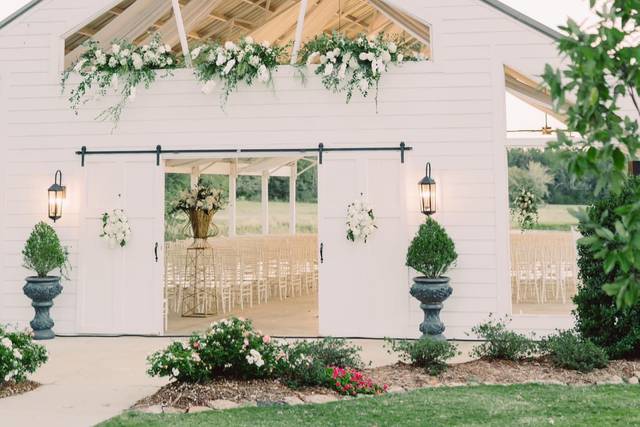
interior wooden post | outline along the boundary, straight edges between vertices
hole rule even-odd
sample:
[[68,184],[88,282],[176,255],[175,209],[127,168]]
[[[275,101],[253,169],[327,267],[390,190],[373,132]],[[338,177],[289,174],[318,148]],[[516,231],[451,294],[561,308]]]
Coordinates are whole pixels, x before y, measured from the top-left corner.
[[198,184],[200,176],[200,169],[198,165],[194,166],[193,166],[191,170],[190,181],[191,188],[195,187]]
[[295,64],[297,61],[298,52],[300,48],[301,44],[305,18],[307,7],[307,0],[301,0],[299,13],[296,27],[295,36],[291,57],[291,64]]
[[289,223],[290,235],[296,235],[296,205],[297,171],[297,161],[294,161],[290,167],[289,194],[289,210],[290,218]]
[[261,199],[262,217],[262,234],[269,234],[269,206],[268,204],[269,200],[268,196],[269,180],[269,171],[265,169],[262,173]]
[[236,235],[237,217],[237,159],[230,164],[229,183],[229,212],[228,216],[229,220],[229,224],[228,225],[229,229],[228,233],[230,237],[234,237]]

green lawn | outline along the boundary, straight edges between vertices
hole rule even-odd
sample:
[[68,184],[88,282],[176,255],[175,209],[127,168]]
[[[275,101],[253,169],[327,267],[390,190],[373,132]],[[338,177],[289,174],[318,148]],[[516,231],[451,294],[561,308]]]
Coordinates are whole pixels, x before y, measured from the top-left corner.
[[488,386],[424,389],[404,394],[398,394],[318,405],[264,407],[260,408],[243,408],[225,411],[178,415],[153,415],[130,412],[102,424],[109,427],[124,426],[296,426],[526,426],[619,426],[640,425],[640,386],[635,385],[575,387],[543,385],[518,385],[514,386]]
[[[533,229],[548,230],[570,231],[571,227],[577,225],[578,221],[569,211],[585,207],[581,205],[559,205],[548,204],[540,207],[538,211],[538,223]],[[515,220],[512,220],[511,228],[515,229],[519,228]]]

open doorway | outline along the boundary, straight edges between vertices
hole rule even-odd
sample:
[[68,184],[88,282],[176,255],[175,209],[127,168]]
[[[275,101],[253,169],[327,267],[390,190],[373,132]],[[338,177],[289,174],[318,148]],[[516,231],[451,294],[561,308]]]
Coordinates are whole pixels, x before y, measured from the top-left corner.
[[[186,334],[206,329],[211,322],[231,316],[249,318],[264,333],[277,336],[318,336],[318,323],[317,160],[313,156],[289,155],[274,157],[180,158],[165,160],[165,333],[170,334]],[[195,245],[189,215],[172,210],[177,201],[197,184],[222,194],[223,207],[214,214],[206,245]]]

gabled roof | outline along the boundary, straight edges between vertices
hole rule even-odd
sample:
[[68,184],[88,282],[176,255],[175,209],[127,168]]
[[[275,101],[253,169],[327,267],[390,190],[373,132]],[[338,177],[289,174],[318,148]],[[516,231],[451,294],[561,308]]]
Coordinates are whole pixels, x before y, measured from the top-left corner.
[[[557,31],[543,24],[507,5],[497,0],[478,0],[498,10],[503,13],[555,40],[559,39],[562,36]],[[6,18],[0,21],[0,30],[4,27],[22,15],[41,2],[43,0],[32,0]]]
[[31,0],[20,8],[14,12],[4,19],[0,21],[0,29],[1,29],[19,17],[25,13],[43,0]]
[[545,35],[555,40],[559,40],[562,36],[559,32],[522,13],[498,0],[479,0],[482,2],[494,8],[516,20]]

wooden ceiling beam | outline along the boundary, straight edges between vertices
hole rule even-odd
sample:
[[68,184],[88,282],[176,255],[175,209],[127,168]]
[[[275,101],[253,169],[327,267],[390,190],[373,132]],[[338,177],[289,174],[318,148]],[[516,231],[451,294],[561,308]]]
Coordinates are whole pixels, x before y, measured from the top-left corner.
[[270,42],[276,41],[292,27],[296,25],[299,8],[297,2],[289,2],[287,7],[282,8],[279,12],[275,14],[266,22],[261,26],[251,32],[249,35],[255,40],[261,41],[266,40]]
[[[170,1],[146,0],[138,0],[104,27],[91,37],[105,48],[114,40],[119,39],[134,40],[145,32],[150,27],[161,18],[170,10],[172,6]],[[80,55],[84,50],[84,46],[79,46],[65,56],[65,67],[71,65]]]
[[[222,4],[224,0],[192,0],[185,6],[181,7],[181,12],[183,20],[185,32],[189,35],[200,24],[203,19],[211,15],[216,7]],[[169,19],[158,28],[158,32],[162,35],[163,41],[173,47],[177,45],[180,41],[179,34],[175,19]],[[153,36],[149,35],[141,43],[146,44],[151,40]]]

